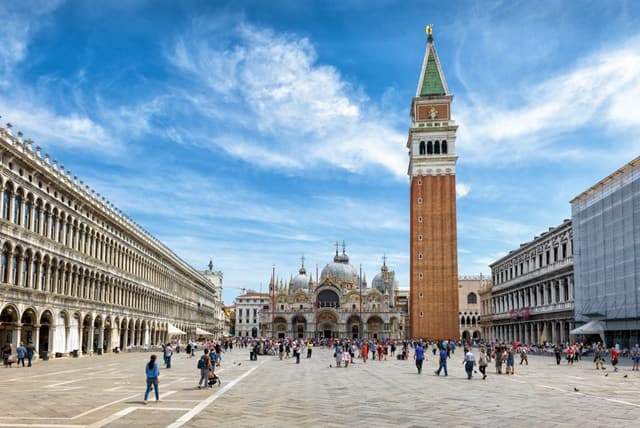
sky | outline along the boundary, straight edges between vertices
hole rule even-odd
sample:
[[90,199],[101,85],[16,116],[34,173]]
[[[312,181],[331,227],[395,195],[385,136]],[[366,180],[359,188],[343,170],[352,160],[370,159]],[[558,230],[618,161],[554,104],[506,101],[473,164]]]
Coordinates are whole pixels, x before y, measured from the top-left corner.
[[426,43],[425,24],[433,24],[434,41],[453,101],[452,114],[457,123],[457,211],[460,275],[490,274],[489,264],[572,215],[568,201],[640,154],[640,2],[634,1],[298,1],[151,1],[141,0],[87,1],[41,0],[14,2],[0,0],[3,30],[0,34],[0,115],[61,163],[195,268],[203,271],[210,260],[224,275],[224,302],[229,305],[243,288],[266,292],[273,267],[286,282],[298,271],[302,255],[310,273],[332,261],[336,241],[344,242],[353,266],[362,269],[369,283],[379,271],[384,256],[403,289],[409,286],[409,194],[407,140],[411,99],[415,94]]

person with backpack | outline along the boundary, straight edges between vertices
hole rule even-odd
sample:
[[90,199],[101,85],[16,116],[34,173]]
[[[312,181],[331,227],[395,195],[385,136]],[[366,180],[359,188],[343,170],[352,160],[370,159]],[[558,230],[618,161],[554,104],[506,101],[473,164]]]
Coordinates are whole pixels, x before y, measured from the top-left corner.
[[209,349],[205,347],[204,350],[204,354],[200,358],[197,363],[197,367],[200,371],[200,379],[198,383],[198,389],[201,389],[201,383],[203,387],[207,388],[208,384],[209,370],[212,369],[212,364],[211,360],[209,356]]
[[483,380],[487,377],[486,373],[486,369],[488,365],[489,362],[487,356],[487,352],[485,348],[481,348],[480,350],[479,361],[479,369],[483,376],[482,378]]

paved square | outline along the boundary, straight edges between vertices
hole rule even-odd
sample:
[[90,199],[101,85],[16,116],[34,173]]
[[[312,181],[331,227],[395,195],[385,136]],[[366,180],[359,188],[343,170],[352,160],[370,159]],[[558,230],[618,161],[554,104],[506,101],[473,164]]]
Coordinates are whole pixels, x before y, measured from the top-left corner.
[[249,361],[247,349],[226,352],[220,372],[223,384],[211,390],[196,389],[199,373],[196,367],[197,359],[187,359],[184,353],[174,355],[171,370],[161,368],[160,385],[161,401],[141,404],[145,387],[144,368],[150,353],[129,353],[36,362],[32,368],[0,368],[0,427],[200,427],[207,426],[266,427],[302,426],[343,427],[348,426],[371,427],[502,426],[635,426],[640,418],[640,372],[632,372],[626,364],[615,374],[609,365],[606,371],[596,371],[588,358],[573,366],[557,365],[552,357],[529,356],[529,366],[516,365],[516,376],[495,375],[491,366],[486,381],[476,377],[470,381],[465,378],[460,350],[450,359],[448,377],[432,375],[437,365],[431,353],[421,375],[417,375],[413,361],[360,361],[346,369],[330,367],[333,352],[315,347],[311,360],[303,358],[298,366],[293,358],[280,361],[276,357],[261,356],[257,362]]

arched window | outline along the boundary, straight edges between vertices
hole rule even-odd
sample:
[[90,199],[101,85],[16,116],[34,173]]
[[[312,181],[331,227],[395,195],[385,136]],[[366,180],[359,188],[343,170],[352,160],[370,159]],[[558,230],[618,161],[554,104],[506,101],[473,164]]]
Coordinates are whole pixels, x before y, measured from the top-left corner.
[[427,144],[427,154],[433,154],[433,145],[432,141],[429,141]]
[[435,141],[434,148],[434,154],[440,154],[440,143],[439,141]]
[[49,237],[49,213],[46,211],[44,211],[43,214],[43,232],[45,237]]
[[441,142],[441,150],[442,154],[447,154],[448,152],[448,147],[446,139]]
[[28,199],[25,203],[24,208],[24,226],[28,229],[30,228],[31,220],[31,211],[32,205],[31,203]]
[[6,279],[7,269],[8,255],[8,251],[5,250],[0,257],[0,281],[3,282],[7,282]]
[[22,199],[20,195],[16,195],[14,199],[14,223],[18,225],[22,224],[21,223],[21,217]]
[[3,194],[2,209],[2,218],[6,220],[9,220],[10,210],[9,212],[9,207],[11,195],[9,189],[5,190]]
[[421,141],[419,145],[419,154],[422,155],[426,154],[425,142],[423,141]]
[[467,304],[477,304],[477,295],[474,293],[472,292],[468,294],[467,299]]

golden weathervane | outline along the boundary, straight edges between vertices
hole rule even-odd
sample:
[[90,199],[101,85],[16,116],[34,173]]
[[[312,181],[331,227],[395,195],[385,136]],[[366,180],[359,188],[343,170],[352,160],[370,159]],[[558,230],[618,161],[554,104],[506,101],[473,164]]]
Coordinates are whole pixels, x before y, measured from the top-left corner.
[[428,36],[432,36],[432,24],[430,24],[426,26],[426,33]]

